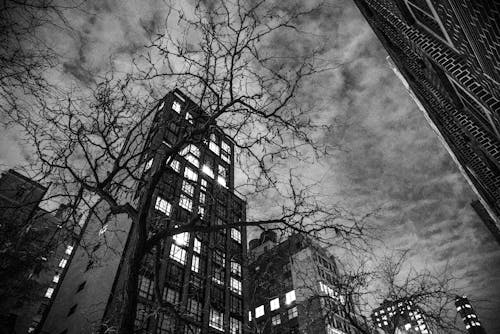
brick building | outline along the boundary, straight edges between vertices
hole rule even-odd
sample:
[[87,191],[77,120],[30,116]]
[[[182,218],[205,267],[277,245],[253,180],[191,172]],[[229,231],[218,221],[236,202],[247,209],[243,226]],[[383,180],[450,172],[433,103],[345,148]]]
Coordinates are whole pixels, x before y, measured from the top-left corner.
[[457,311],[462,319],[464,323],[466,329],[469,334],[486,334],[486,332],[482,326],[476,313],[471,304],[469,300],[466,296],[457,296],[455,300],[455,304]]
[[485,0],[472,1],[460,0],[439,1],[435,0],[354,0],[360,10],[386,49],[400,74],[412,92],[419,101],[430,124],[438,133],[445,146],[476,193],[482,205],[494,223],[492,231],[500,236],[500,88],[500,2]]
[[[246,256],[246,230],[242,228],[230,228],[209,232],[198,232],[178,234],[163,241],[160,252],[159,286],[168,311],[157,312],[154,308],[153,253],[146,256],[139,276],[137,317],[135,323],[138,333],[223,333],[240,334],[245,323],[243,315],[246,309],[243,260]],[[152,173],[160,169],[162,173],[161,181],[156,185],[148,229],[154,229],[167,218],[180,222],[186,222],[197,215],[201,218],[201,226],[214,226],[245,219],[246,203],[234,193],[234,143],[216,127],[212,126],[210,132],[186,146],[163,167],[160,162],[170,147],[174,146],[184,132],[207,120],[207,116],[198,106],[179,90],[175,90],[164,97],[156,107],[157,111],[143,149],[144,178],[148,180]],[[103,227],[93,216],[88,218],[82,238],[87,247],[78,247],[43,327],[44,333],[89,333],[116,325],[115,318],[120,309],[126,274],[136,231],[125,215],[117,215]],[[142,190],[139,185],[135,197],[141,202]],[[104,214],[108,211],[104,206],[100,211]],[[88,249],[92,249],[93,257],[89,257]]]
[[71,252],[72,237],[60,229],[61,218],[40,208],[39,205],[47,191],[46,187],[13,170],[9,170],[3,173],[0,179],[0,239],[2,246],[1,264],[0,313],[0,333],[30,333],[35,331],[57,285],[59,276],[61,272],[60,261],[67,256],[64,252]]
[[250,260],[248,272],[249,286],[248,296],[250,305],[248,333],[265,334],[278,333],[289,334],[308,333],[323,334],[360,333],[353,324],[365,327],[365,320],[356,314],[351,300],[343,294],[337,280],[340,270],[333,256],[306,237],[296,234],[292,235],[287,239],[278,243],[274,232],[266,231],[257,239],[251,240],[249,248]]
[[376,327],[381,328],[385,333],[390,334],[401,333],[430,334],[431,332],[420,309],[411,299],[405,298],[397,300],[384,300],[382,304],[372,312],[372,320]]

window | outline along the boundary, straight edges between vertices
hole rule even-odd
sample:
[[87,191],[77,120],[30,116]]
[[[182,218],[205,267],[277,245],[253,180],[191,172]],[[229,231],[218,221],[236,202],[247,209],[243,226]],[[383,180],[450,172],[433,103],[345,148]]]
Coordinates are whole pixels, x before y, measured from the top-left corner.
[[173,239],[176,244],[180,246],[186,246],[189,242],[189,233],[187,232],[182,232],[184,233],[180,233],[173,236]]
[[231,261],[231,273],[237,275],[237,276],[241,276],[241,265],[239,263],[232,260]]
[[234,228],[231,228],[231,238],[236,241],[236,242],[241,243],[241,233],[238,229]]
[[239,320],[234,318],[230,318],[230,334],[242,334],[242,324]]
[[175,244],[172,244],[170,252],[170,258],[184,265],[186,262],[186,251]]
[[195,326],[191,324],[186,324],[184,328],[183,334],[201,334],[201,328]]
[[58,283],[59,282],[60,276],[59,274],[56,274],[53,278],[52,282],[54,283]]
[[139,275],[139,291],[138,295],[141,297],[148,299],[151,299],[153,295],[154,285],[152,281],[148,278],[142,275]]
[[157,333],[161,334],[174,333],[175,333],[175,320],[172,316],[166,315],[162,315],[159,320],[157,329]]
[[231,277],[230,282],[231,291],[237,293],[235,294],[241,295],[242,291],[242,285],[240,281],[235,278]]
[[154,159],[152,158],[148,160],[145,166],[144,171],[145,171],[149,170],[152,166]]
[[188,195],[188,196],[192,197],[194,193],[194,187],[193,185],[189,183],[184,180],[182,184],[182,191]]
[[164,103],[166,102],[162,101],[158,108],[158,110],[159,110],[163,109],[164,105],[166,104]]
[[285,296],[285,298],[286,304],[290,304],[296,300],[296,297],[295,290],[290,290],[292,291],[287,292]]
[[172,108],[175,112],[180,113],[181,109],[181,105],[178,101],[174,101],[172,105]]
[[212,280],[218,284],[223,285],[225,280],[225,270],[222,268],[218,266],[213,266],[212,271]]
[[287,314],[288,312],[288,319],[292,319],[298,316],[298,314],[297,307],[295,306],[293,307],[289,309],[288,308]]
[[205,217],[205,208],[203,207],[199,207],[198,209],[198,213],[201,219],[204,219]]
[[186,112],[185,119],[191,124],[193,124],[194,123],[192,114],[188,112]]
[[50,287],[46,290],[45,296],[44,294],[44,297],[48,298],[52,298],[51,297],[54,291],[54,288]]
[[167,215],[167,216],[170,215],[171,211],[171,204],[167,201],[159,196],[156,198],[155,209],[157,210]]
[[98,233],[99,235],[100,236],[107,232],[108,226],[108,224],[105,224],[99,231]]
[[193,251],[199,254],[201,253],[201,241],[197,238],[195,238],[194,242]]
[[255,310],[255,317],[256,319],[264,315],[264,305],[260,305],[262,306],[258,306]]
[[210,312],[209,326],[218,330],[223,331],[223,313],[212,308],[211,307]]
[[205,164],[204,164],[202,168],[202,172],[206,174],[208,176],[213,179],[214,177],[214,173],[212,169],[209,165]]
[[219,165],[218,168],[218,177],[217,179],[218,183],[225,187],[226,187],[226,184],[227,172],[226,168],[221,165]]
[[180,172],[180,165],[179,161],[174,159],[170,163],[170,167],[175,171],[178,173]]
[[72,252],[74,247],[70,245],[69,245],[66,247],[65,254],[70,255]]
[[179,202],[179,206],[191,212],[192,210],[192,200],[183,194],[181,194]]
[[252,313],[250,310],[248,313],[248,317],[249,321],[252,321]]
[[273,326],[281,324],[281,318],[279,314],[276,315],[271,318],[272,324]]
[[223,267],[224,267],[225,263],[225,253],[219,250],[215,250],[213,253],[213,261],[217,264]]
[[224,161],[228,163],[230,163],[231,149],[231,147],[225,141],[221,141],[221,156]]
[[206,191],[207,189],[208,184],[207,180],[203,179],[201,181],[201,189]]
[[165,287],[163,293],[163,298],[165,301],[175,305],[179,303],[180,303],[180,294],[177,290],[167,287]]
[[188,167],[186,167],[184,172],[184,176],[185,178],[194,182],[196,182],[198,178],[198,174]]
[[199,272],[200,262],[200,258],[198,256],[194,255],[193,254],[192,261],[191,270],[194,272],[198,273]]
[[85,285],[86,285],[86,281],[83,282],[78,286],[77,291],[78,292],[84,289]]
[[138,303],[137,306],[136,317],[134,323],[136,329],[143,329],[147,327],[149,321],[150,315],[150,309],[148,308],[143,304]]
[[200,204],[205,204],[206,202],[206,194],[204,192],[200,192],[199,199]]
[[230,302],[231,304],[230,309],[232,313],[241,314],[243,309],[242,308],[242,300],[239,298],[233,295],[231,295],[230,298]]
[[276,299],[271,300],[270,305],[270,310],[273,311],[280,308],[279,298],[274,298]]
[[72,306],[68,312],[67,316],[69,317],[70,316],[74,313],[77,307],[77,304],[76,304]]
[[59,267],[62,268],[64,268],[66,266],[67,262],[67,260],[65,259],[61,259],[60,264],[59,262]]
[[201,320],[202,310],[202,304],[197,301],[191,298],[188,299],[187,309],[188,313],[192,316],[197,320]]
[[209,149],[217,155],[219,155],[219,147],[217,143],[217,138],[215,134],[211,134],[210,136]]
[[181,157],[182,156],[188,161],[194,165],[194,166],[199,167],[199,161],[200,151],[198,147],[194,145],[191,144],[187,146],[180,152]]

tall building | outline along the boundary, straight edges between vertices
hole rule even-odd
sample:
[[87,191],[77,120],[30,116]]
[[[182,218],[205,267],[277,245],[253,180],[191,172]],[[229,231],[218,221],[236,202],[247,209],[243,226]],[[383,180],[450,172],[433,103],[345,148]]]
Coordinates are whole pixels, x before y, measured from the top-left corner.
[[457,0],[440,1],[434,0],[354,0],[358,7],[389,54],[402,79],[406,82],[408,87],[419,101],[426,117],[472,187],[494,224],[492,229],[494,234],[500,235],[500,85],[500,1],[480,0],[475,1]]
[[410,299],[405,298],[394,301],[392,300],[384,300],[382,304],[372,312],[372,320],[375,325],[386,333],[390,334],[397,333],[414,333],[429,334],[431,332],[423,316],[423,314],[417,305]]
[[47,188],[12,169],[3,173],[0,179],[0,240],[2,247],[0,274],[0,333],[30,333],[35,331],[53,292],[56,286],[60,271],[59,262],[65,257],[66,245],[66,241],[71,242],[71,236],[67,239],[65,231],[60,230],[60,219],[39,207],[41,201],[45,195]]
[[457,296],[455,300],[455,304],[457,311],[461,317],[468,333],[473,334],[486,334],[486,332],[482,326],[476,313],[472,307],[470,302],[466,296]]
[[[139,277],[137,317],[135,322],[137,333],[224,333],[237,334],[242,333],[245,322],[243,315],[246,309],[243,261],[246,257],[246,228],[233,227],[210,232],[181,233],[168,238],[161,243],[158,286],[166,306],[159,313],[155,307],[154,258],[157,254],[152,252],[145,257]],[[155,171],[161,170],[162,178],[155,187],[148,229],[152,231],[167,221],[183,223],[199,215],[201,228],[246,220],[246,204],[234,191],[234,143],[217,127],[211,126],[207,133],[182,148],[181,152],[163,166],[161,162],[166,153],[184,134],[207,120],[208,115],[178,89],[166,95],[157,106],[157,111],[143,149],[144,177],[147,181]],[[77,247],[74,255],[43,327],[44,333],[89,333],[116,325],[116,318],[120,311],[130,254],[135,242],[136,230],[125,215],[118,215],[103,225],[91,215],[86,221],[82,239],[86,247]],[[136,194],[137,203],[141,201],[144,191],[139,184]],[[106,214],[107,210],[104,206],[101,214]]]
[[266,231],[261,234],[260,238],[250,241],[250,260],[248,272],[249,286],[248,296],[250,305],[249,316],[249,333],[269,334],[274,333],[286,334],[311,333],[320,334],[361,333],[358,329],[365,325],[364,319],[358,316],[354,309],[352,300],[343,293],[338,280],[340,270],[333,256],[306,237],[298,234],[291,235],[288,239],[278,243],[274,232]]

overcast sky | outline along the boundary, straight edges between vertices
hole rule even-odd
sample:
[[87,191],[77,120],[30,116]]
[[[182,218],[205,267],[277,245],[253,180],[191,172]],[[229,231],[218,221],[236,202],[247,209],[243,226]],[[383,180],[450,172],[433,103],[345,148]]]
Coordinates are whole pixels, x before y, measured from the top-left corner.
[[[333,201],[341,201],[353,209],[376,207],[383,208],[376,222],[383,232],[386,250],[411,248],[411,262],[418,267],[440,268],[449,263],[455,275],[459,276],[463,294],[486,301],[478,305],[478,312],[489,333],[500,333],[498,317],[500,306],[500,248],[471,208],[470,201],[476,199],[462,176],[385,60],[386,53],[355,6],[348,0],[334,2],[311,21],[311,28],[323,34],[331,34],[329,55],[337,57],[345,64],[336,71],[318,77],[311,83],[307,98],[315,99],[325,107],[319,112],[311,111],[313,118],[322,122],[343,124],[325,137],[325,141],[342,148],[312,171],[308,177],[323,180],[323,188]],[[65,61],[62,65],[66,75],[85,83],[92,80],[90,72],[107,67],[109,55],[129,55],[140,51],[146,40],[144,26],[153,27],[161,20],[164,9],[161,2],[147,1],[100,1],[94,9],[98,14],[92,17],[74,17],[73,22],[78,28],[74,33],[76,41],[60,40],[51,41],[65,52]],[[16,133],[4,129],[0,145],[0,161],[2,169],[13,166],[27,156]],[[248,203],[251,214],[252,203]]]

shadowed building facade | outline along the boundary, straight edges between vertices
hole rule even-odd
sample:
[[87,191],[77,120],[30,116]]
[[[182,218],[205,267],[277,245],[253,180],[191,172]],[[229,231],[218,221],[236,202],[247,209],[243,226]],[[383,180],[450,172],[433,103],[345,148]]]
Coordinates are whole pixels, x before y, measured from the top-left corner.
[[[135,322],[137,333],[224,333],[241,334],[245,323],[243,315],[246,309],[243,260],[246,256],[246,228],[234,227],[213,231],[182,233],[163,239],[158,255],[156,248],[145,257],[139,277],[137,314]],[[203,229],[245,220],[246,204],[234,191],[234,143],[215,126],[211,126],[209,135],[204,134],[194,142],[184,146],[180,153],[169,159],[165,165],[160,164],[167,151],[188,131],[208,119],[208,115],[178,89],[166,95],[159,103],[143,151],[144,179],[148,180],[153,173],[161,169],[162,177],[156,186],[149,215],[148,228],[150,232],[172,222],[186,223],[195,218]],[[44,327],[46,333],[90,333],[97,330],[103,331],[112,326],[116,326],[116,316],[120,310],[131,251],[135,241],[135,229],[125,215],[119,215],[103,226],[90,216],[83,237],[88,243],[87,250],[79,246]],[[159,313],[155,307],[154,258],[159,255],[158,284],[162,298],[166,305]],[[139,184],[135,199],[140,203],[143,190]],[[91,259],[87,253],[90,248],[94,255]]]
[[490,228],[498,240],[500,235],[500,91],[500,1],[480,0],[475,1],[459,0],[440,1],[436,0],[353,0],[356,4],[389,54],[400,76],[419,102],[426,118],[472,187],[494,224]]
[[360,333],[353,324],[364,326],[364,319],[356,315],[352,302],[342,293],[337,280],[339,273],[339,268],[333,256],[304,236],[296,234],[281,242],[277,242],[275,232],[267,231],[262,233],[259,239],[251,240],[249,248],[250,260],[248,272],[249,286],[248,294],[250,306],[249,317],[249,333],[272,334],[270,333],[291,334],[308,333],[323,334]]

